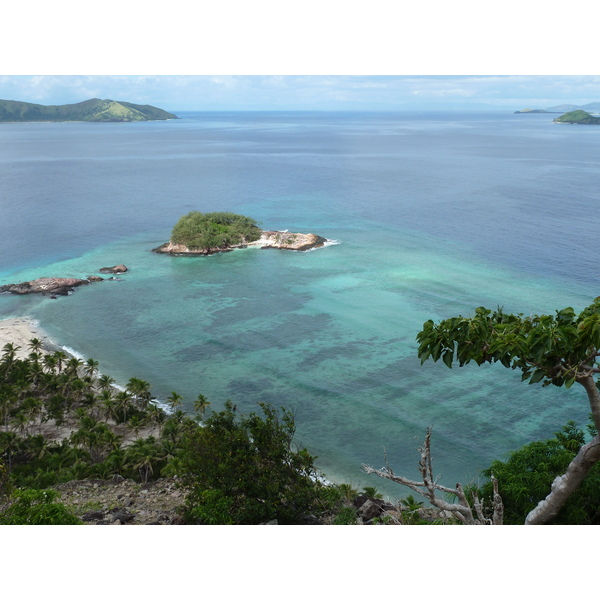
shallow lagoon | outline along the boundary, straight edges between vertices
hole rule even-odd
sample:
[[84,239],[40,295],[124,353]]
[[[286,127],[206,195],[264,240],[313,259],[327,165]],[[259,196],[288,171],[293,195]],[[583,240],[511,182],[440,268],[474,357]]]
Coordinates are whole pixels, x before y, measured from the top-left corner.
[[[101,369],[124,383],[131,375],[149,380],[158,397],[178,390],[190,406],[198,393],[206,394],[216,410],[229,398],[243,411],[256,410],[259,400],[290,408],[296,415],[298,441],[310,449],[329,478],[361,485],[378,485],[393,495],[404,491],[360,473],[360,463],[383,465],[384,448],[395,471],[416,476],[417,446],[427,426],[433,426],[434,465],[447,485],[470,480],[493,459],[531,440],[548,437],[571,417],[584,421],[588,412],[582,393],[523,385],[518,374],[499,367],[448,369],[441,364],[418,364],[415,337],[424,320],[470,313],[479,305],[529,313],[571,306],[581,310],[598,294],[598,275],[591,264],[596,248],[597,218],[590,209],[599,146],[594,129],[553,126],[544,115],[233,113],[216,115],[204,113],[165,123],[109,124],[21,124],[0,128],[1,284],[47,276],[88,276],[102,267],[124,262],[131,270],[119,280],[82,287],[66,298],[0,296],[1,314],[34,316],[58,342],[100,361]],[[202,258],[160,256],[149,251],[166,240],[177,217],[190,210],[231,210],[257,218],[265,227],[314,232],[342,243],[306,253],[249,249]]]

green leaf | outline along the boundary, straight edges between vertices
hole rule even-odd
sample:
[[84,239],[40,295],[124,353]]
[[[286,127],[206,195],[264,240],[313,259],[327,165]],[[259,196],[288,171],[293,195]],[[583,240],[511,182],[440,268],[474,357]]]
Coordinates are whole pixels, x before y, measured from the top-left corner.
[[444,352],[443,356],[443,360],[446,365],[448,368],[452,368],[453,356],[453,352],[452,350],[448,350]]
[[546,374],[544,370],[540,369],[537,369],[533,374],[529,382],[530,384],[534,384],[537,383],[543,379]]

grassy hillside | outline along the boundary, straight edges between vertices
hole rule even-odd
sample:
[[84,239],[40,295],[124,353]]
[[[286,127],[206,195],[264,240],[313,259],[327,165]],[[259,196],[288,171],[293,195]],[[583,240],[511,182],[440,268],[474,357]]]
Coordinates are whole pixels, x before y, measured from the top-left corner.
[[147,105],[137,105],[132,103],[109,100],[91,99],[76,104],[58,105],[44,105],[8,100],[0,100],[0,122],[64,121],[117,122],[177,119],[176,115],[167,112],[161,109]]

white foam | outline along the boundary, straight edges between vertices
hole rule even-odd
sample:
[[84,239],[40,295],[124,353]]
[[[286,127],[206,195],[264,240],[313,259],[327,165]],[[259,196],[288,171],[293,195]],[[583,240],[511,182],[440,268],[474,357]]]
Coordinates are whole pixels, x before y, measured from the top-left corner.
[[336,240],[326,239],[326,240],[322,246],[314,247],[307,250],[306,252],[310,252],[321,249],[322,248],[335,245],[338,245],[342,243],[340,240]]
[[86,357],[80,353],[73,349],[67,346],[60,346],[62,349],[70,355],[80,360],[85,361]]

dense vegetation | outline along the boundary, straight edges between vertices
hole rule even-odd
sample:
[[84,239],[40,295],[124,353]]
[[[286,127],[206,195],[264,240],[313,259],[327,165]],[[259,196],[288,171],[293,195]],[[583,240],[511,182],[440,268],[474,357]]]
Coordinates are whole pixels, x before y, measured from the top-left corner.
[[565,113],[561,116],[554,119],[554,122],[560,123],[579,124],[600,124],[600,117],[595,117],[583,110],[576,110]]
[[251,218],[227,212],[201,213],[197,211],[192,211],[186,215],[182,216],[173,228],[171,236],[171,242],[184,245],[191,250],[208,250],[212,248],[222,248],[254,241],[260,239],[261,231],[256,221]]
[[[555,434],[553,439],[533,442],[510,454],[506,461],[495,460],[482,474],[489,478],[493,474],[498,480],[500,493],[504,507],[504,524],[523,524],[527,515],[546,497],[555,478],[563,474],[586,441],[586,433],[572,421]],[[582,483],[549,524],[600,524],[600,465],[596,464]],[[479,495],[489,501],[492,494],[492,484],[488,482],[480,488]],[[593,438],[598,434],[592,422],[588,427],[588,432]]]
[[[175,475],[186,495],[184,519],[189,524],[252,524],[265,522],[355,524],[359,515],[366,522],[418,524],[437,523],[435,513],[424,517],[422,505],[411,496],[379,512],[380,517],[362,517],[363,503],[383,502],[374,488],[365,488],[363,495],[349,485],[323,484],[307,449],[294,447],[295,422],[291,413],[260,403],[261,414],[240,415],[229,401],[223,410],[204,418],[210,403],[201,393],[194,402],[195,418],[181,410],[183,398],[174,391],[165,400],[170,410],[162,410],[153,397],[149,383],[134,377],[120,390],[109,376],[99,374],[96,360],[82,361],[61,351],[43,352],[41,341],[33,338],[28,356],[19,359],[16,346],[6,343],[0,356],[0,524],[67,524],[79,522],[60,501],[52,485],[85,478],[108,479],[117,475],[142,483]],[[597,411],[599,392],[593,378],[600,372],[600,298],[577,316],[570,307],[549,315],[523,317],[478,308],[474,317],[449,319],[437,325],[427,322],[419,338],[421,358],[441,359],[450,367],[456,357],[460,364],[498,361],[508,367],[521,369],[524,380],[569,387],[575,383],[583,385],[591,398],[593,419],[586,433],[571,421],[550,440],[533,442],[512,453],[505,461],[496,461],[482,474],[491,480],[474,491],[489,506],[494,494],[492,477],[497,480],[507,524],[523,523],[549,496],[555,478],[567,475],[573,464],[582,466],[583,477],[544,522],[556,524],[600,524],[600,466],[597,457],[598,440]],[[584,455],[592,462],[581,465],[577,462]]]
[[132,377],[122,391],[114,387],[112,377],[98,374],[98,362],[91,358],[84,362],[61,351],[42,353],[40,340],[33,339],[28,357],[18,359],[15,345],[5,344],[0,359],[0,524],[65,524],[77,522],[56,499],[57,494],[48,488],[60,483],[88,478],[107,479],[117,475],[143,483],[162,477],[177,476],[188,497],[186,517],[188,523],[255,523],[276,518],[287,523],[305,522],[308,514],[321,518],[342,508],[345,496],[344,488],[323,485],[316,476],[313,457],[304,449],[295,450],[291,445],[295,427],[292,415],[283,409],[281,415],[269,405],[261,405],[263,415],[239,415],[231,405],[205,419],[205,412],[211,403],[200,393],[194,403],[195,417],[181,411],[183,398],[174,391],[166,399],[170,411],[162,410],[155,402],[148,382]]
[[284,409],[281,416],[270,406],[261,404],[264,417],[254,414],[239,416],[231,403],[227,403],[225,410],[210,417],[202,428],[197,428],[187,436],[180,463],[183,481],[188,489],[186,521],[204,524],[253,524],[277,519],[281,523],[301,523],[314,511],[322,513],[336,496],[319,482],[313,458],[306,449],[297,450],[292,447],[295,425],[291,414]]
[[161,109],[148,105],[139,105],[120,101],[91,99],[76,104],[60,105],[53,105],[49,106],[9,100],[0,100],[0,122],[70,121],[110,122],[121,121],[139,121],[177,119],[176,116]]

